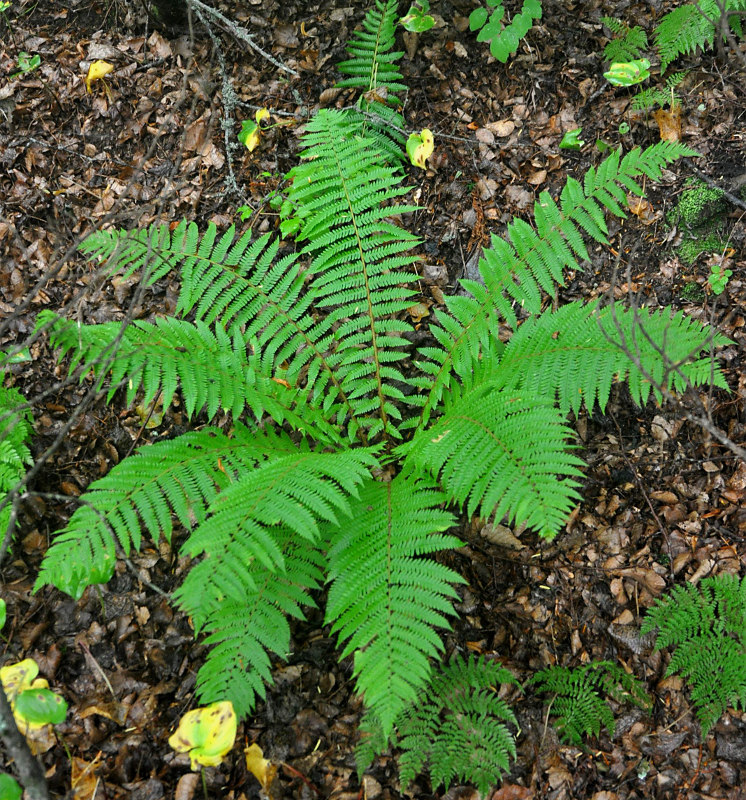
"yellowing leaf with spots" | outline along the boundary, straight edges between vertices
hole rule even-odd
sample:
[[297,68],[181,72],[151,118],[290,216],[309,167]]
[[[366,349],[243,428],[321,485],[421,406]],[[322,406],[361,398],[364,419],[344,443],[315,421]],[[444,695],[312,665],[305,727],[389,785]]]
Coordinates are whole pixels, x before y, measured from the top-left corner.
[[189,712],[182,718],[176,731],[169,739],[169,745],[178,753],[189,752],[192,770],[197,770],[199,765],[206,766],[217,766],[231,749],[235,739],[237,727],[237,720],[231,701],[215,703]]
[[239,141],[245,145],[247,149],[251,152],[258,146],[260,140],[261,130],[260,124],[265,120],[269,120],[270,114],[267,108],[262,108],[256,111],[254,121],[246,120],[242,121],[242,128],[238,135]]
[[39,672],[39,668],[36,662],[32,659],[25,659],[23,661],[0,668],[0,679],[9,702],[13,705],[17,696],[26,689],[30,689]]
[[409,136],[406,145],[406,151],[412,164],[417,167],[424,169],[426,168],[426,161],[434,151],[434,138],[432,132],[428,129],[424,129],[418,134],[414,133]]
[[[114,67],[111,63],[103,60],[96,60],[90,64],[85,82],[87,92],[91,93],[92,89],[91,88],[93,83],[113,71]],[[106,81],[104,85],[107,90]]]

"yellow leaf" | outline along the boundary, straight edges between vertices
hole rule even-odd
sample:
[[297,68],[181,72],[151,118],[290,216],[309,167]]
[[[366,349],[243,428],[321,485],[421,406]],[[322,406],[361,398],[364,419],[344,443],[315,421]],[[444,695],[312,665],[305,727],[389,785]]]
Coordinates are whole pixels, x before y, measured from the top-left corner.
[[434,138],[432,132],[428,129],[424,129],[418,134],[411,134],[406,144],[406,151],[413,165],[423,169],[427,168],[425,162],[433,152],[434,148]]
[[87,76],[85,80],[86,89],[89,94],[92,90],[91,87],[94,81],[102,79],[114,69],[114,66],[108,62],[103,60],[96,60],[91,63],[89,67]]
[[182,718],[176,731],[169,739],[169,745],[178,753],[189,752],[192,770],[198,770],[198,765],[207,766],[217,766],[222,762],[223,758],[231,749],[235,739],[237,727],[237,720],[231,701],[215,703],[189,712]]
[[261,130],[258,123],[247,120],[242,121],[242,130],[239,132],[238,137],[239,141],[243,143],[251,153],[259,145]]
[[259,745],[255,743],[244,749],[247,769],[255,776],[260,783],[264,792],[268,794],[277,771],[277,766],[263,757],[263,752]]
[[255,119],[258,125],[264,120],[268,120],[270,117],[270,113],[266,107],[257,110],[255,114]]
[[13,705],[17,696],[23,691],[30,689],[39,671],[37,663],[32,659],[25,659],[23,661],[0,668],[0,678],[7,697],[10,704]]

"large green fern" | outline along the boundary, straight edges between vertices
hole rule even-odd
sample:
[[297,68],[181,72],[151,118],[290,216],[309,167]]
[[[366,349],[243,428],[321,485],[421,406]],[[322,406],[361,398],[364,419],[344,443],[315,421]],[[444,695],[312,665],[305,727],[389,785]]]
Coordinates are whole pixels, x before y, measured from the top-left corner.
[[[111,272],[138,273],[148,283],[173,271],[182,285],[175,316],[130,324],[83,325],[41,314],[53,342],[84,375],[91,370],[111,381],[110,398],[123,385],[129,402],[141,391],[144,401],[170,403],[178,390],[195,431],[139,450],[90,487],[81,504],[48,552],[36,587],[51,582],[77,598],[89,584],[109,579],[117,551],[140,547],[142,531],[169,540],[175,520],[190,532],[183,549],[195,562],[175,597],[211,648],[197,679],[202,700],[230,699],[241,716],[249,713],[271,675],[272,654],[283,658],[289,646],[288,618],[301,616],[315,589],[329,583],[326,620],[338,636],[343,654],[354,654],[354,677],[384,742],[429,683],[432,663],[441,650],[438,630],[448,626],[459,576],[433,557],[459,542],[445,531],[457,521],[448,507],[533,525],[545,538],[557,534],[578,497],[579,461],[566,413],[606,403],[613,380],[626,379],[637,402],[660,389],[724,381],[705,356],[724,339],[680,315],[605,310],[577,303],[555,312],[541,312],[542,298],[588,255],[585,236],[606,244],[606,213],[624,216],[627,192],[643,193],[638,178],[657,179],[665,165],[692,151],[670,142],[608,158],[578,181],[570,177],[558,201],[542,192],[535,207],[535,229],[521,220],[512,222],[504,238],[494,237],[479,266],[483,282],[463,281],[468,296],[450,298],[431,327],[432,344],[414,352],[406,310],[416,299],[413,249],[420,242],[393,220],[413,208],[395,204],[405,194],[399,164],[363,114],[323,110],[307,124],[300,164],[291,171],[284,232],[295,232],[296,253],[268,234],[258,238],[182,224],[172,232],[158,225],[136,232],[98,232],[89,237],[83,249]],[[390,53],[392,2],[379,5],[360,36],[368,69],[399,89],[381,54]],[[507,346],[497,336],[501,324],[515,331]],[[232,424],[203,428],[230,412]],[[434,775],[447,781],[458,773],[450,769]]]
[[641,633],[657,632],[656,647],[660,649],[673,645],[674,650],[666,675],[680,673],[691,686],[691,695],[702,729],[703,740],[730,704],[746,710],[746,577],[739,581],[737,576],[725,574],[703,580],[699,587],[689,584],[674,587],[670,593],[656,602],[646,615]]

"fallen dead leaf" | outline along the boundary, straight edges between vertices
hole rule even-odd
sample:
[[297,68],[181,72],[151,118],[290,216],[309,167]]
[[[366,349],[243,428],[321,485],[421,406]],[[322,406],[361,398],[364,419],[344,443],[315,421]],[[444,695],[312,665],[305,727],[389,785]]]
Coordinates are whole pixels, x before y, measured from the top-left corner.
[[682,120],[681,115],[681,106],[677,104],[673,106],[671,110],[659,109],[654,112],[653,116],[659,128],[661,141],[681,141],[681,135]]

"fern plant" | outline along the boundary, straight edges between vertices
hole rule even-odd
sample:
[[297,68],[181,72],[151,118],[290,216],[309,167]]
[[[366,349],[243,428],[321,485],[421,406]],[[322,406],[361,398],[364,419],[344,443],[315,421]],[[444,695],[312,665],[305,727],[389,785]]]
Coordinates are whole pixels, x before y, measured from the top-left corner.
[[599,736],[602,724],[612,738],[614,734],[615,723],[613,710],[603,698],[608,697],[617,702],[630,702],[642,708],[649,708],[650,701],[639,680],[612,662],[600,661],[572,669],[559,666],[550,667],[535,674],[529,681],[541,693],[552,693],[551,713],[556,719],[557,731],[565,741],[580,747],[584,735]]
[[[662,73],[680,55],[694,52],[695,50],[713,46],[716,36],[720,32],[722,3],[717,0],[700,0],[698,4],[684,3],[663,16],[655,31],[655,42],[660,55]],[[726,23],[738,36],[742,35],[740,15],[730,13],[746,11],[746,0],[725,0],[723,12],[728,19]]]
[[691,695],[702,730],[703,740],[730,704],[746,710],[746,578],[739,580],[737,576],[724,574],[702,580],[699,587],[689,584],[674,587],[668,595],[658,600],[646,615],[642,628],[642,634],[657,630],[656,648],[674,647],[666,675],[681,674],[691,686]]
[[406,137],[404,132],[405,122],[397,108],[403,103],[399,95],[407,90],[396,63],[404,56],[403,51],[395,51],[395,31],[399,19],[397,0],[375,0],[375,7],[366,12],[362,30],[355,31],[347,49],[351,58],[338,64],[339,71],[352,76],[337,83],[337,87],[361,89],[362,93],[358,100],[357,106],[364,124],[369,126],[371,135],[376,138],[380,149],[395,162],[402,159],[402,150]]
[[[434,675],[431,684],[398,718],[396,743],[401,752],[399,763],[401,784],[406,789],[424,768],[428,766],[434,789],[442,783],[447,789],[454,780],[473,782],[484,796],[509,768],[510,759],[516,756],[515,740],[510,726],[517,727],[517,721],[511,708],[497,693],[501,685],[520,685],[512,673],[497,663],[470,655],[468,660],[457,654]],[[387,744],[377,720],[368,715],[361,724],[362,739],[355,751],[360,775],[373,759]]]
[[653,87],[642,90],[635,95],[632,99],[631,106],[632,110],[648,110],[657,106],[664,108],[668,105],[672,109],[680,103],[679,99],[675,91],[676,87],[682,82],[688,73],[685,71],[680,71],[671,74],[666,80],[663,88],[659,87]]
[[[634,400],[643,402],[662,385],[677,389],[725,379],[707,354],[727,339],[678,313],[613,310],[576,302],[556,311],[542,311],[542,292],[553,292],[565,273],[589,258],[585,237],[607,244],[606,212],[624,217],[627,192],[642,194],[639,178],[657,180],[663,167],[692,150],[666,141],[623,156],[616,151],[579,181],[570,177],[557,201],[543,191],[534,208],[535,227],[515,219],[504,238],[494,236],[479,265],[482,282],[463,281],[469,296],[449,298],[431,326],[432,343],[414,351],[406,311],[416,299],[416,238],[392,219],[413,209],[396,203],[405,194],[399,161],[365,113],[322,110],[307,125],[300,162],[290,173],[289,216],[297,247],[293,254],[269,234],[257,238],[184,223],[173,231],[159,224],[140,231],[99,231],[87,238],[82,250],[113,273],[140,273],[147,283],[177,271],[181,289],[175,315],[129,324],[82,325],[43,312],[38,319],[73,367],[111,380],[110,400],[122,384],[130,403],[140,391],[148,404],[160,393],[166,406],[178,391],[195,431],[141,449],[92,485],[45,557],[36,587],[50,583],[74,596],[111,576],[118,550],[128,553],[141,546],[142,532],[170,541],[175,521],[190,532],[182,551],[196,560],[175,598],[211,649],[197,679],[201,701],[231,700],[238,715],[249,714],[271,678],[271,653],[282,658],[289,649],[288,617],[301,617],[319,587],[327,586],[326,621],[337,635],[343,656],[353,654],[355,682],[384,743],[428,686],[461,577],[437,561],[438,552],[460,545],[450,533],[458,510],[529,524],[547,538],[557,534],[577,500],[580,468],[566,414],[597,404],[604,409],[613,381],[626,379]],[[364,64],[349,67],[352,79],[396,92],[388,27],[392,2],[379,3],[356,38]],[[501,323],[516,331],[507,345],[497,336]],[[618,345],[622,338],[638,347],[631,360]]]
[[490,43],[490,52],[497,59],[503,63],[516,52],[520,43],[534,24],[534,20],[540,19],[542,15],[542,9],[541,0],[523,0],[521,11],[513,16],[512,20],[508,23],[504,23],[505,8],[502,0],[486,0],[487,8],[479,7],[473,10],[469,17],[470,31],[478,31],[477,41],[481,42],[485,41]]
[[607,43],[604,48],[604,60],[611,62],[628,62],[640,58],[643,52],[648,46],[647,34],[640,26],[631,27],[622,21],[613,17],[605,16],[601,18],[601,22],[609,28],[614,35]]
[[4,538],[10,522],[11,507],[9,494],[25,474],[27,466],[33,462],[28,444],[32,432],[30,411],[24,407],[26,400],[17,389],[4,387],[4,374],[0,370],[0,505],[0,542]]

